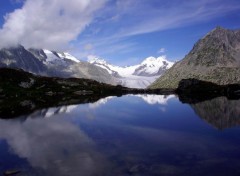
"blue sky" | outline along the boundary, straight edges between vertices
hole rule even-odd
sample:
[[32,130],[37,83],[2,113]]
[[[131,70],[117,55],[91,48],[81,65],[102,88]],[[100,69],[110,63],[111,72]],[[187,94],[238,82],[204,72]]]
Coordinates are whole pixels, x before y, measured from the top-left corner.
[[191,49],[196,41],[202,37],[208,32],[217,26],[220,26],[231,29],[240,29],[240,4],[239,0],[175,0],[168,1],[162,0],[62,0],[2,0],[0,3],[0,40],[2,41],[0,47],[3,47],[19,43],[27,47],[43,48],[47,48],[60,51],[65,50],[75,55],[81,59],[86,60],[89,55],[93,55],[104,59],[111,63],[119,65],[130,65],[138,63],[145,58],[149,56],[154,56],[167,55],[168,59],[173,61],[182,59]]

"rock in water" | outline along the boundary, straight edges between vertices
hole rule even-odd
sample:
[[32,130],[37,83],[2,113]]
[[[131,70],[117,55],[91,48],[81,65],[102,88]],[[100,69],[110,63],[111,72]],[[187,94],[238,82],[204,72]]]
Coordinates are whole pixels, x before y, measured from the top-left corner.
[[7,170],[9,171],[5,171],[4,174],[6,176],[11,176],[19,174],[21,172],[18,170]]
[[165,74],[148,87],[152,89],[161,88],[165,88],[176,89],[182,79],[189,79],[193,78],[199,80],[211,82],[219,85],[234,84],[239,84],[240,82],[240,30],[229,30],[219,27],[217,27],[196,43],[193,48],[187,56],[182,60],[174,64],[174,66],[168,70]]

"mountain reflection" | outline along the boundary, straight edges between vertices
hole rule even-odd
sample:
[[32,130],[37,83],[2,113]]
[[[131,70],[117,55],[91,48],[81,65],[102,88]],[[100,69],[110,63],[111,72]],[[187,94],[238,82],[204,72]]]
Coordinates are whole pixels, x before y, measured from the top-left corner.
[[[35,111],[35,112],[31,114],[26,116],[22,116],[22,117],[27,118],[40,118],[38,117],[44,118],[48,118],[59,115],[63,115],[69,113],[70,113],[74,110],[79,109],[77,108],[83,105],[81,104],[77,105],[61,106],[57,107],[44,109]],[[129,95],[131,96],[140,98],[146,103],[150,105],[158,104],[163,105],[167,105],[168,101],[176,96],[172,95],[151,95],[145,94],[147,95]],[[113,96],[108,96],[110,97],[103,98],[93,103],[88,103],[88,105],[89,111],[86,110],[85,113],[91,113],[90,110],[96,109],[101,107],[117,97]]]
[[[199,117],[216,128],[221,129],[229,128],[240,125],[240,100],[230,100],[226,97],[218,97],[210,100],[202,101],[196,101],[196,99],[192,99],[188,97],[189,103],[188,103]],[[71,113],[73,110],[77,110],[81,105],[82,104],[78,105],[62,106],[54,108],[50,108],[37,111],[25,117],[26,118],[33,118],[38,117],[47,118],[58,115],[62,114],[63,115],[67,113]],[[149,95],[128,95],[131,96],[141,98],[141,100],[150,105],[158,104],[161,105],[168,106],[168,101],[176,97],[173,95]],[[101,107],[117,97],[110,96],[110,97],[103,98],[99,100],[94,103],[90,103],[87,105],[89,110],[84,113],[91,113],[91,109],[96,109]],[[196,102],[198,103],[191,103]],[[160,107],[163,108],[165,107]]]
[[219,129],[221,129],[230,128],[235,126],[240,125],[240,100],[230,100],[225,97],[217,97],[219,98],[214,98],[214,99],[201,102],[195,104],[191,104],[191,106],[199,117],[206,121],[208,123]]
[[104,173],[104,168],[106,161],[103,156],[94,149],[95,144],[88,136],[75,125],[62,119],[56,118],[47,120],[37,119],[32,119],[28,118],[24,123],[17,121],[12,121],[0,120],[0,138],[5,139],[11,148],[11,150],[21,158],[26,158],[30,165],[35,168],[39,168],[44,175],[92,175],[97,175],[98,172]]

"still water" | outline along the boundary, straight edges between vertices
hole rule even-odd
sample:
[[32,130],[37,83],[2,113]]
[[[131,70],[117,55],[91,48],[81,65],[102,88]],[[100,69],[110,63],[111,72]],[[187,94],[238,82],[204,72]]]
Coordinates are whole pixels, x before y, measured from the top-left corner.
[[231,176],[240,175],[240,100],[229,100],[224,97],[188,104],[181,103],[178,98],[173,95],[168,96],[158,95],[129,95],[120,97],[107,97],[94,103],[66,106],[39,110],[29,115],[23,116],[9,120],[0,120],[0,175],[7,171],[19,171],[18,175],[77,176],[140,175],[148,176],[155,175],[172,176],[179,175],[198,176],[227,175]]

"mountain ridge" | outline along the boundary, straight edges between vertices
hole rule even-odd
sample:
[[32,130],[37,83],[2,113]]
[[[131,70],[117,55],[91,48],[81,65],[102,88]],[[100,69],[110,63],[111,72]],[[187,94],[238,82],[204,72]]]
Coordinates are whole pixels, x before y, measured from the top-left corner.
[[234,84],[240,84],[240,77],[237,75],[240,75],[240,30],[230,30],[218,27],[208,33],[194,45],[192,50],[186,55],[184,59],[176,63],[161,77],[148,87],[152,89],[159,88],[166,88],[177,89],[179,82],[183,79],[192,79],[190,78],[198,79],[204,81],[208,81],[219,85]]
[[[100,59],[96,57],[88,59],[89,64],[90,63],[106,69],[109,73],[116,72],[121,76],[127,76],[131,75],[142,76],[159,76],[160,69],[169,69],[174,63],[167,60],[166,57],[167,56],[160,56],[156,58],[156,57],[151,56],[146,58],[139,64],[129,66],[125,66],[123,67],[114,65],[109,63],[103,59]],[[143,68],[144,65],[146,70],[143,70]],[[148,69],[151,68],[152,70]]]
[[85,61],[81,61],[69,53],[65,52],[61,52],[53,51],[46,49],[38,49],[32,48],[26,49],[23,45],[18,45],[18,46],[0,49],[0,68],[17,68],[22,69],[28,72],[43,76],[68,78],[69,77],[83,78],[92,79],[97,81],[115,85],[119,84],[120,85],[132,88],[145,88],[153,82],[160,76],[168,69],[173,65],[173,62],[168,61],[165,56],[161,56],[157,58],[149,57],[144,60],[140,63],[136,65],[124,67],[116,66],[108,63],[104,60],[97,58],[91,60]]
[[56,77],[68,78],[69,77],[83,78],[92,79],[97,81],[106,83],[116,85],[115,77],[113,77],[105,70],[83,61],[78,61],[78,59],[68,53],[64,52],[60,53],[61,52],[52,51],[44,49],[35,49],[33,48],[27,49],[20,45],[14,47],[4,48],[0,49],[0,68],[15,68],[22,69],[28,72],[43,76]]

